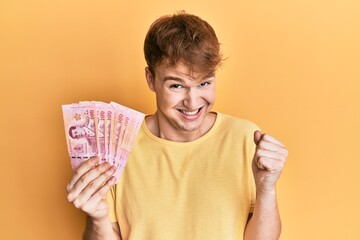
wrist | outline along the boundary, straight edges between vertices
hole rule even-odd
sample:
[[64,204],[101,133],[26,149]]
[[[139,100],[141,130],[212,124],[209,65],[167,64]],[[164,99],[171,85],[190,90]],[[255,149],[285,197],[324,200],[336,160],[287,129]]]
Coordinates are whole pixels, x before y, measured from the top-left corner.
[[110,220],[107,216],[103,217],[95,217],[87,216],[86,219],[86,225],[83,237],[83,239],[90,240],[96,239],[99,240],[113,240],[118,239],[112,227],[111,221]]
[[87,215],[86,218],[87,221],[90,226],[96,226],[101,225],[105,222],[108,222],[109,221],[108,216],[96,217],[94,217]]
[[256,192],[257,198],[262,197],[276,197],[276,188],[272,188],[274,189],[256,189]]

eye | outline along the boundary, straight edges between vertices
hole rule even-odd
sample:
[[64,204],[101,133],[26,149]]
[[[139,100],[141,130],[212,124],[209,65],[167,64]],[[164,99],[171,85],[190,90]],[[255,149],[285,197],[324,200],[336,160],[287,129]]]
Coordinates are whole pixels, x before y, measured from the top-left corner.
[[183,87],[179,84],[173,84],[169,86],[171,87],[169,88],[179,89]]
[[202,87],[204,87],[210,85],[210,82],[204,82],[199,85]]

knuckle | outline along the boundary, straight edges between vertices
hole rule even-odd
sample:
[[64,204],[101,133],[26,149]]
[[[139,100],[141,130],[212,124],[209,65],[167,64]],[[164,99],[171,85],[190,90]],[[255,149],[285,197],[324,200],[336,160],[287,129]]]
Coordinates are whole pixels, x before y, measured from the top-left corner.
[[95,157],[92,157],[86,161],[82,164],[82,166],[86,166],[90,167],[94,165],[95,159]]
[[86,204],[82,206],[81,209],[83,212],[90,213],[91,209],[91,206],[88,204]]
[[77,176],[81,175],[81,171],[79,166],[77,169],[76,168],[72,177],[72,179],[76,178]]
[[73,198],[71,194],[68,194],[67,197],[68,202],[73,202]]
[[78,182],[81,184],[81,185],[86,183],[87,179],[85,175],[81,177]]
[[80,200],[78,199],[76,199],[73,203],[74,206],[79,209],[82,207],[82,204]]
[[93,180],[92,182],[90,182],[86,188],[92,190],[92,192],[95,187],[95,184]]
[[269,140],[269,137],[270,135],[266,133],[264,133],[262,137],[262,140]]
[[102,183],[101,186],[105,186],[107,182],[106,181],[108,180],[111,175],[112,174],[108,173],[108,171],[104,173],[103,173],[99,179],[99,181],[100,179]]
[[108,165],[108,168],[104,171],[101,172],[101,176],[103,181],[104,181],[110,177],[113,173],[113,167],[111,166],[109,167]]
[[286,157],[285,156],[281,154],[279,157],[279,159],[281,162],[285,162],[286,161]]
[[109,163],[105,162],[107,163],[104,163],[100,165],[96,168],[96,171],[101,174],[102,173],[109,167]]
[[116,170],[114,166],[111,166],[106,172],[108,176],[111,176],[115,171]]
[[81,174],[81,171],[79,166],[74,172],[73,176],[76,176]]
[[94,165],[98,162],[99,158],[96,156],[93,157],[92,158],[91,156],[90,161],[88,161],[90,165]]
[[258,145],[260,149],[261,148],[265,148],[266,144],[264,141],[260,141]]

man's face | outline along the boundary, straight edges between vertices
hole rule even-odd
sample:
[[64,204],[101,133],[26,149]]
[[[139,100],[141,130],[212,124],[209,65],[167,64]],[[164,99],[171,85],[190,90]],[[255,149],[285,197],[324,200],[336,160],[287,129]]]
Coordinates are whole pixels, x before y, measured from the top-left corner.
[[150,89],[156,93],[157,105],[157,111],[162,130],[173,131],[180,133],[194,131],[200,131],[203,124],[215,101],[215,74],[190,74],[187,66],[181,63],[172,68],[164,64],[163,64],[155,68],[155,80],[149,70],[147,70],[147,78]]
[[72,130],[72,136],[77,139],[81,138],[86,136],[86,132],[83,128],[79,127],[78,127]]

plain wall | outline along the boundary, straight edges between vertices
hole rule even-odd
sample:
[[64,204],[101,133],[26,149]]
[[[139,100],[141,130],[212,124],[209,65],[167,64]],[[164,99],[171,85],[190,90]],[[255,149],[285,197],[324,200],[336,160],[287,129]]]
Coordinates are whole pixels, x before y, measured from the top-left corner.
[[360,1],[342,0],[290,1],[228,1],[192,0],[170,1],[155,0],[151,1],[89,0],[74,1],[66,0],[49,1],[45,0],[1,0],[0,5],[0,131],[1,135],[0,212],[0,239],[55,239],[80,239],[84,225],[84,215],[66,201],[66,185],[71,176],[71,168],[66,147],[61,105],[86,100],[114,101],[149,114],[155,111],[154,95],[147,88],[144,76],[143,41],[150,24],[159,16],[181,10],[201,16],[215,28],[227,60],[217,75],[217,102],[215,110],[254,121],[265,131],[282,140],[289,149],[289,158],[278,185],[278,200],[283,223],[282,240],[324,239],[329,240],[360,239],[360,180],[359,138],[360,106]]

